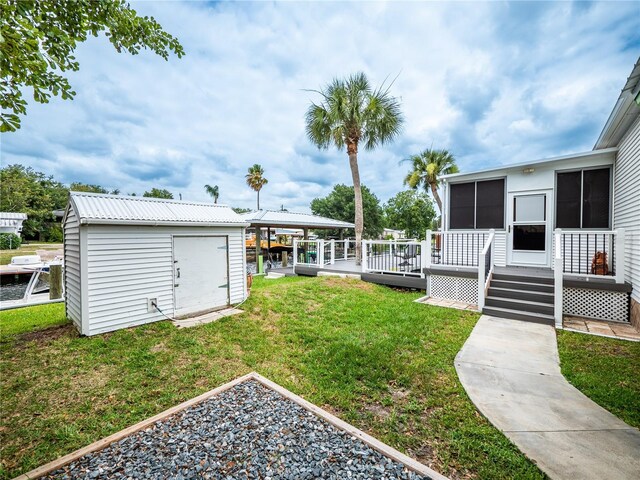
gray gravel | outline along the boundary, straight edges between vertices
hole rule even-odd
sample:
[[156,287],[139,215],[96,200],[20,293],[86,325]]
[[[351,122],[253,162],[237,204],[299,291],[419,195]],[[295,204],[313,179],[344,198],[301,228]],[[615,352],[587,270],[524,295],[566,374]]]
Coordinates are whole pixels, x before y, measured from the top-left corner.
[[423,479],[427,478],[382,455],[351,435],[345,433],[256,381],[249,380],[197,405],[193,406],[107,447],[99,452],[87,455],[43,478],[81,479],[265,479]]

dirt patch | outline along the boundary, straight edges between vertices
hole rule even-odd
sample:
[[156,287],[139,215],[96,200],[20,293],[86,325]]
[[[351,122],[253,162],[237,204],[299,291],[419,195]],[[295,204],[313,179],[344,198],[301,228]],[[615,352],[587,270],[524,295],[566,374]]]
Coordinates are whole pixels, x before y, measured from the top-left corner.
[[156,353],[165,352],[168,350],[164,342],[160,342],[162,343],[157,344],[150,348],[150,352],[152,353]]
[[64,325],[56,326],[25,333],[16,336],[16,344],[34,342],[44,345],[63,337],[75,338],[79,335],[73,324],[66,324]]
[[369,292],[373,291],[375,289],[375,285],[371,283],[356,279],[336,277],[325,277],[324,281],[328,286],[342,287],[347,286],[355,288],[361,290]]
[[395,404],[396,403],[403,402],[410,393],[410,391],[406,389],[402,388],[398,388],[398,389],[391,387],[389,389],[393,400]]
[[391,409],[380,404],[375,404],[371,405],[365,405],[365,411],[372,414],[380,420],[385,420],[389,418],[391,414]]

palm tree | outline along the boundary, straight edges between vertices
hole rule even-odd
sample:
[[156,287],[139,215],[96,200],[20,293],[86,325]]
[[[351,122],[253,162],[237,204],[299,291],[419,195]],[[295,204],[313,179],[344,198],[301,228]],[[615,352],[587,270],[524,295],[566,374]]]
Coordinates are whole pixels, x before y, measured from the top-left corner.
[[390,86],[383,85],[377,89],[372,89],[364,73],[357,73],[345,79],[335,79],[322,90],[314,91],[322,96],[321,104],[312,103],[306,113],[306,132],[309,139],[320,149],[327,149],[332,143],[339,149],[346,148],[354,186],[356,253],[356,264],[361,264],[362,255],[361,246],[363,227],[363,209],[358,160],[358,147],[362,140],[365,150],[371,150],[378,146],[390,142],[399,134],[404,120],[400,108],[400,100],[388,94]]
[[403,183],[414,189],[423,186],[426,192],[430,189],[442,216],[442,202],[438,193],[438,190],[440,182],[439,177],[443,175],[457,173],[459,172],[454,156],[448,151],[444,149],[436,150],[429,148],[416,155],[413,155],[403,161],[407,161],[412,163],[412,169],[406,176]]
[[214,199],[214,203],[217,204],[217,201],[219,197],[219,188],[217,185],[211,186],[207,184],[204,186],[206,193],[207,193]]
[[264,176],[264,170],[259,164],[255,164],[247,170],[249,171],[245,176],[246,182],[248,186],[257,192],[257,210],[260,210],[260,205],[259,201],[260,191],[264,185],[268,184],[268,180]]

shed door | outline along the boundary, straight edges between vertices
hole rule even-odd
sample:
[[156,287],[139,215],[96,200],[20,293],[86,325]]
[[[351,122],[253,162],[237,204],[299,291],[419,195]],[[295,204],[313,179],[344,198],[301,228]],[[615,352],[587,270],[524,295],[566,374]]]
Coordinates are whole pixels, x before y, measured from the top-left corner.
[[175,315],[183,315],[211,309],[227,305],[229,297],[228,276],[228,260],[227,237],[205,236],[173,236],[174,260],[174,281]]

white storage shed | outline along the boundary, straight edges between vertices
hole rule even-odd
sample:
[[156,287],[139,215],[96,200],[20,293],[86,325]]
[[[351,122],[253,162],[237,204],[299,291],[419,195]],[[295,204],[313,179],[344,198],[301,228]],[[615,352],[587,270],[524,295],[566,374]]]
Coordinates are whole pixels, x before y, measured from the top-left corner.
[[151,303],[156,303],[160,310],[170,317],[186,317],[242,302],[247,296],[244,234],[247,223],[229,207],[215,204],[137,197],[71,192],[63,221],[64,241],[66,314],[83,335],[93,335],[166,319]]

